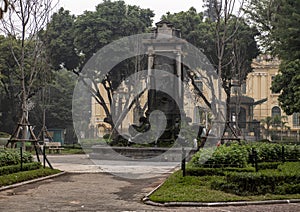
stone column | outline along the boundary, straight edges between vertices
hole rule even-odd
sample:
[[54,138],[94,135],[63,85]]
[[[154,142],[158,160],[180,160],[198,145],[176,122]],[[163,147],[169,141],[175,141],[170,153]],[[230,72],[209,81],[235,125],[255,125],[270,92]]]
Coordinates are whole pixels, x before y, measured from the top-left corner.
[[149,53],[148,56],[148,88],[153,89],[153,90],[148,91],[148,111],[149,109],[151,113],[154,105],[155,105],[155,84],[155,80],[153,72],[154,59],[154,55],[151,53]]
[[176,73],[178,77],[178,100],[180,105],[179,106],[181,110],[183,106],[183,96],[184,88],[182,86],[182,74],[181,57],[181,53],[179,52],[177,52],[176,59]]

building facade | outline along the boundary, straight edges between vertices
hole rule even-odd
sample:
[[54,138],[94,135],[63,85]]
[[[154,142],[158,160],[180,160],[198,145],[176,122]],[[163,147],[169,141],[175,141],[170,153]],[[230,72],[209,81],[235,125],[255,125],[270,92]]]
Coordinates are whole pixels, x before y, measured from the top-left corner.
[[286,134],[299,134],[300,126],[299,117],[299,113],[296,113],[288,117],[280,107],[278,100],[279,93],[272,92],[271,88],[272,82],[275,76],[279,73],[279,69],[280,61],[269,56],[263,55],[258,57],[252,62],[253,72],[249,74],[247,78],[246,83],[243,90],[245,95],[251,97],[256,101],[264,99],[266,100],[263,103],[255,105],[253,109],[253,119],[260,121],[265,120],[268,116],[273,118],[276,116],[282,117],[282,121],[286,122],[282,130]]

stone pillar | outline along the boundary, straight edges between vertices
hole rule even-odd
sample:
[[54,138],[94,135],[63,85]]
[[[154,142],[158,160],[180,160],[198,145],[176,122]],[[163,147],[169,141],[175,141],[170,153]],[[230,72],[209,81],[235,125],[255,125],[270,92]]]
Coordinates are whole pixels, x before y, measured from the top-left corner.
[[182,85],[182,71],[181,60],[181,56],[180,52],[177,52],[176,59],[176,73],[178,77],[178,99],[179,97],[178,101],[180,105],[179,106],[181,109],[183,106],[183,90],[184,92]]
[[[148,88],[153,89],[155,88],[155,81],[153,73],[154,59],[154,55],[151,53],[149,53],[148,58]],[[148,94],[148,104],[149,108],[153,108],[153,104],[154,105],[156,101],[155,102],[156,97],[155,92],[150,90]]]

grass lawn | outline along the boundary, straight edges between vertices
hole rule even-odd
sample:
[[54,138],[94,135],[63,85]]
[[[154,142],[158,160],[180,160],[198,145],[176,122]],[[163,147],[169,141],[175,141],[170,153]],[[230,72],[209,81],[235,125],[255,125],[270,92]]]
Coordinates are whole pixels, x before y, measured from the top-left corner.
[[60,170],[47,168],[43,169],[44,168],[40,168],[40,169],[28,171],[19,172],[11,174],[4,175],[0,176],[0,187],[10,185],[17,183],[19,183],[25,181],[30,180],[47,176],[59,173],[61,172]]
[[212,181],[224,178],[224,176],[190,176],[182,177],[182,171],[178,171],[169,176],[169,177],[161,187],[150,196],[150,200],[156,202],[183,202],[187,201],[196,202],[217,202],[240,201],[246,201],[269,200],[292,199],[300,199],[300,194],[282,195],[275,195],[269,194],[257,196],[240,196],[224,192],[223,191],[213,190],[210,188]]

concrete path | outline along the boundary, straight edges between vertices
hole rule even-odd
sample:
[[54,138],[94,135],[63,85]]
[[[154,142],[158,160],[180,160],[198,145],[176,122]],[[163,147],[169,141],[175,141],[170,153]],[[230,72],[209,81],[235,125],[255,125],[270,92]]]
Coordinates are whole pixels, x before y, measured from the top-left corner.
[[136,161],[132,161],[94,160],[89,159],[88,155],[49,155],[48,157],[53,167],[61,170],[73,173],[108,173],[116,175],[121,177],[133,179],[142,179],[155,177],[159,176],[173,172],[175,168],[179,168],[180,163],[174,162],[154,162]]

